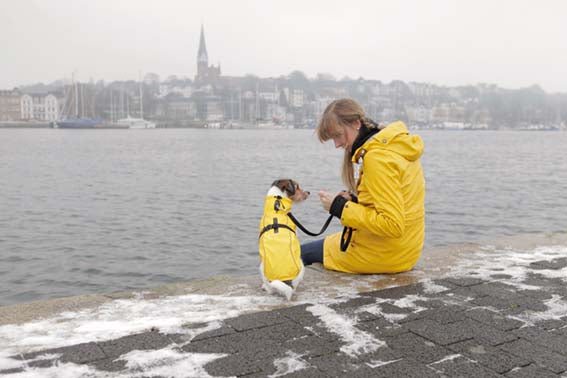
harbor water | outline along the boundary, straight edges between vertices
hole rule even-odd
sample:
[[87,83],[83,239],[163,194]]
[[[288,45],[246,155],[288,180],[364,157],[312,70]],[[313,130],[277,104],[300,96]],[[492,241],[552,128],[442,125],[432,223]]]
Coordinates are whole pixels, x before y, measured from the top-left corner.
[[[343,151],[335,150],[331,143],[320,144],[312,130],[212,130],[188,129],[109,130],[0,129],[0,305],[80,294],[145,289],[165,283],[178,282],[218,275],[247,275],[256,273],[258,264],[257,236],[265,194],[274,178],[292,177],[313,194],[311,199],[294,207],[293,212],[309,229],[319,229],[328,215],[320,207],[316,192],[322,188],[332,192],[344,189],[339,179]],[[426,177],[426,247],[471,241],[480,242],[502,236],[550,231],[567,230],[567,152],[567,133],[536,131],[417,131],[425,140],[425,153],[422,160]],[[340,231],[339,222],[334,219],[329,232]],[[301,241],[312,239],[299,233]]]

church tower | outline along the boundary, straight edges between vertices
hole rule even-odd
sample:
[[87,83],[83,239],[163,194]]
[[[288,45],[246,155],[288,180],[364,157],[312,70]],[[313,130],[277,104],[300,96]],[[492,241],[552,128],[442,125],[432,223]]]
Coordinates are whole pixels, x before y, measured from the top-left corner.
[[199,48],[197,56],[197,76],[202,77],[206,71],[208,67],[208,57],[204,33],[204,27],[205,26],[201,25],[200,37]]
[[210,84],[218,79],[221,73],[220,70],[220,65],[217,67],[208,65],[208,54],[207,52],[203,25],[201,25],[199,47],[197,55],[197,73],[195,77],[195,82],[202,84]]

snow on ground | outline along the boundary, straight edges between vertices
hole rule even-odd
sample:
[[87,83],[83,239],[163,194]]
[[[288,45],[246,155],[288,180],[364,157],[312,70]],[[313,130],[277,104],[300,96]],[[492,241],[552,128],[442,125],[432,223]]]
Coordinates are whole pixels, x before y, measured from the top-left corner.
[[[279,297],[267,295],[252,296],[191,294],[157,299],[138,298],[112,301],[93,309],[63,313],[53,317],[26,323],[0,326],[0,370],[22,367],[29,363],[8,358],[13,355],[88,342],[99,342],[149,330],[154,327],[165,333],[185,333],[189,340],[197,334],[220,327],[222,320],[240,315],[245,312],[254,312],[286,303]],[[125,371],[118,373],[99,372],[88,366],[60,363],[47,369],[27,368],[25,372],[10,375],[10,377],[101,377],[122,378],[149,375],[185,376],[189,374],[206,377],[205,364],[223,356],[219,354],[205,354],[185,353],[170,346],[161,350],[147,351],[134,351],[119,357],[127,362]],[[497,280],[521,289],[541,289],[524,283],[530,272],[552,279],[559,279],[567,282],[567,268],[551,269],[541,266],[535,271],[530,264],[542,260],[548,261],[560,257],[567,257],[567,246],[539,247],[529,251],[509,249],[500,250],[487,245],[448,270],[447,277],[464,276],[495,280],[490,277],[496,274],[505,275]],[[356,318],[335,312],[329,305],[356,296],[356,276],[352,276],[352,287],[346,287],[341,298],[330,298],[322,294],[313,286],[300,287],[295,304],[310,303],[308,310],[320,319],[323,326],[340,337],[344,343],[342,351],[352,357],[377,350],[386,343],[356,328]],[[408,314],[383,314],[379,304],[387,303],[416,312],[425,310],[415,302],[429,299],[424,296],[409,295],[399,299],[377,299],[375,304],[363,306],[358,310],[382,315],[394,323]],[[517,317],[528,324],[547,319],[557,319],[567,314],[567,301],[554,294],[551,299],[544,302],[548,308],[545,312],[522,313]],[[274,361],[277,371],[273,377],[304,369],[309,365],[291,350],[285,358]],[[428,278],[422,282],[426,296],[432,297],[446,289]],[[376,366],[393,362],[372,361]],[[193,322],[191,328],[182,326]]]
[[301,358],[302,356],[292,351],[288,351],[286,354],[286,357],[274,360],[274,364],[276,368],[276,372],[268,377],[273,378],[289,374],[298,371],[302,370],[308,367],[308,363]]
[[355,327],[356,323],[356,319],[340,314],[336,312],[328,306],[318,304],[306,308],[311,313],[320,318],[324,326],[341,338],[345,344],[341,348],[342,352],[352,357],[355,357],[360,354],[369,353],[374,351],[385,344],[385,342],[377,339],[371,335]]

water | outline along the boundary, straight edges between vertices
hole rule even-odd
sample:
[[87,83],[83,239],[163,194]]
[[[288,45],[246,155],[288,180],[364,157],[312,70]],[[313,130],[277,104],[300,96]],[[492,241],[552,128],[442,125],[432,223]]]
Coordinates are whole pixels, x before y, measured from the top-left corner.
[[[331,144],[320,145],[312,130],[199,130],[193,129],[103,130],[0,129],[0,305],[79,294],[141,289],[220,274],[239,275],[256,274],[258,264],[257,237],[264,196],[271,182],[278,177],[292,177],[313,193],[322,188],[334,192],[342,189],[339,172],[342,156]],[[567,153],[567,132],[461,132],[421,131],[427,149],[422,159],[427,181],[426,246],[433,246],[460,242],[486,240],[506,235],[567,229]],[[316,196],[293,208],[294,213],[309,229],[318,230],[326,218]],[[331,231],[340,231],[339,221],[333,220]],[[301,241],[310,239],[300,234]]]

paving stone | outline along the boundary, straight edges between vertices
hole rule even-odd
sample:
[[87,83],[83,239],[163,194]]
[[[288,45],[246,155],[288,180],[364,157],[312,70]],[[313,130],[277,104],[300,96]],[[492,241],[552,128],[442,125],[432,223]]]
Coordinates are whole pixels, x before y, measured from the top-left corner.
[[330,305],[331,308],[338,312],[341,312],[341,310],[349,310],[353,311],[358,309],[361,306],[377,303],[375,297],[361,296],[359,297],[353,298],[346,301],[335,304]]
[[552,293],[545,290],[526,289],[524,290],[518,290],[518,294],[528,297],[541,300],[545,300],[552,299],[553,296]]
[[303,355],[310,357],[315,357],[327,354],[335,353],[339,352],[342,345],[340,341],[329,342],[328,340],[315,336],[306,336],[288,340],[282,343],[282,348]]
[[532,363],[531,365],[524,367],[517,368],[505,374],[507,378],[555,378],[560,376],[548,370],[542,368]]
[[470,289],[470,287],[457,287],[444,294],[448,299],[455,300],[465,303],[471,300],[484,297],[488,295],[482,293],[476,292]]
[[563,329],[567,330],[567,322],[563,320],[557,319],[547,319],[545,320],[539,321],[537,322],[537,326],[545,330],[559,330]]
[[562,279],[558,278],[550,278],[543,275],[539,273],[531,272],[527,272],[526,277],[523,282],[528,285],[536,286],[544,288],[553,287],[560,287],[565,284]]
[[380,340],[384,340],[385,338],[394,337],[401,334],[408,332],[407,329],[395,323],[392,323],[383,318],[378,319],[374,320],[357,324],[357,328],[371,334]]
[[307,310],[307,308],[313,306],[310,304],[304,304],[302,305],[296,306],[274,310],[273,312],[281,315],[293,321],[302,325],[307,326],[319,323],[321,321],[317,317]]
[[133,350],[152,350],[165,348],[167,346],[172,343],[167,335],[157,332],[147,332],[143,333],[126,336],[118,339],[97,343],[107,357],[117,357]]
[[466,309],[465,307],[456,305],[447,305],[447,304],[443,307],[430,309],[413,313],[407,317],[399,321],[399,323],[405,323],[420,319],[429,319],[441,324],[448,324],[464,320],[466,318],[463,313]]
[[429,300],[418,300],[414,301],[415,306],[423,307],[429,309],[439,308],[448,306],[446,305],[448,304],[444,301],[439,299],[433,299]]
[[24,372],[24,369],[22,368],[14,368],[10,369],[0,370],[0,375],[11,375]]
[[442,325],[431,320],[425,319],[407,323],[407,326],[410,331],[438,344],[442,345],[446,345],[473,338],[475,334],[474,330],[471,327],[463,326],[465,322],[458,322],[450,324]]
[[567,361],[567,338],[561,335],[554,334],[549,332],[542,328],[537,326],[532,326],[530,327],[526,327],[519,329],[514,332],[516,335],[533,343],[538,344],[565,356]]
[[490,296],[475,299],[470,303],[483,307],[490,307],[501,310],[506,314],[515,315],[527,311],[544,311],[548,308],[540,300],[528,297],[518,295],[511,298],[502,298]]
[[[313,366],[308,366],[306,368],[283,375],[282,376],[286,378],[303,378],[307,377],[312,378],[324,378],[328,376],[323,373]],[[264,372],[258,372],[260,373],[248,374],[240,377],[247,378],[265,378],[268,374]]]
[[254,328],[259,328],[272,325],[283,323],[289,320],[281,314],[276,312],[265,311],[256,313],[242,315],[237,317],[225,320],[225,324],[237,331],[243,331]]
[[351,359],[342,353],[336,353],[334,354],[330,354],[309,359],[307,361],[310,365],[315,367],[327,377],[342,377],[351,376],[352,372],[357,369],[357,365],[356,360]]
[[507,331],[515,329],[521,327],[524,323],[518,320],[508,318],[497,312],[482,308],[474,308],[464,312],[464,316],[468,317],[482,323],[498,329],[503,331]]
[[508,274],[498,273],[494,274],[492,274],[490,275],[491,279],[510,279],[514,277]]
[[442,376],[439,373],[425,365],[411,359],[406,358],[374,368],[375,377],[385,377],[389,378],[393,377],[416,378],[438,378]]
[[231,327],[227,325],[223,324],[220,328],[215,329],[198,334],[191,340],[195,341],[202,340],[213,337],[217,337],[235,333],[236,331]]
[[487,281],[474,277],[449,277],[441,280],[439,280],[439,284],[443,285],[443,282],[447,282],[454,285],[462,287],[468,287],[478,285],[483,283]]
[[226,353],[231,354],[249,351],[255,351],[260,352],[264,349],[278,350],[282,343],[288,340],[305,336],[313,336],[312,332],[300,325],[294,322],[288,321],[288,322],[260,328],[256,328],[245,331],[213,338],[195,341],[181,347],[185,352],[204,353]]
[[379,315],[370,313],[371,312],[365,311],[360,311],[362,312],[357,312],[355,316],[356,318],[356,322],[359,323],[371,321],[376,320],[383,318]]
[[88,364],[98,370],[106,371],[111,372],[116,372],[121,371],[126,369],[126,362],[128,361],[118,359],[117,357],[111,357],[113,358],[108,358],[90,363]]
[[357,356],[358,360],[365,362],[371,365],[376,363],[378,361],[382,362],[387,361],[392,361],[400,359],[405,357],[404,352],[400,350],[394,349],[387,345],[385,345],[372,352],[366,353],[362,355]]
[[513,341],[519,339],[513,332],[507,331],[502,331],[490,326],[486,324],[481,323],[471,319],[468,319],[460,323],[463,328],[467,328],[474,334],[474,338],[484,344],[494,346]]
[[567,370],[567,358],[563,355],[557,354],[551,350],[523,339],[519,339],[510,343],[504,344],[500,346],[501,349],[507,352],[535,363],[539,366],[549,370],[555,373],[560,373]]
[[504,373],[517,367],[529,365],[529,361],[505,352],[500,349],[487,345],[482,344],[476,340],[469,340],[463,342],[457,343],[447,346],[447,348],[459,354],[463,355],[476,362],[498,373]]
[[517,297],[520,297],[515,287],[504,283],[498,282],[488,282],[470,287],[471,291],[479,293],[479,294],[498,298],[509,299]]
[[463,356],[456,356],[453,358],[449,358],[428,365],[429,367],[450,377],[480,377],[484,378],[501,377],[501,375]]
[[567,258],[563,257],[564,258],[559,258],[551,260],[542,260],[530,263],[530,268],[535,269],[557,270],[560,269],[567,267]]
[[442,286],[448,289],[446,291],[442,291],[436,294],[442,293],[446,293],[445,292],[456,288],[462,286],[451,282],[449,280],[445,279],[436,279],[431,281],[434,285],[441,286]]
[[381,290],[363,293],[362,296],[367,296],[385,299],[398,299],[403,298],[409,295],[421,295],[424,293],[423,284],[412,284],[412,285],[392,287]]
[[90,342],[66,347],[50,349],[32,353],[22,355],[22,359],[27,360],[35,359],[43,355],[52,354],[60,355],[60,357],[54,360],[41,360],[28,363],[29,367],[44,367],[51,366],[57,360],[65,363],[69,362],[77,364],[81,364],[98,360],[103,359],[107,357],[101,348],[96,343]]
[[451,354],[451,351],[428,340],[412,333],[407,333],[387,340],[387,345],[393,349],[399,351],[404,356],[408,356],[415,360],[427,364],[439,360],[444,357]]
[[411,309],[400,307],[390,303],[384,302],[385,303],[381,303],[378,305],[383,313],[386,314],[408,314],[412,313]]
[[205,365],[204,368],[210,376],[241,376],[256,373],[264,372],[264,368],[268,368],[267,362],[255,359],[251,359],[249,355],[234,354],[214,360]]

